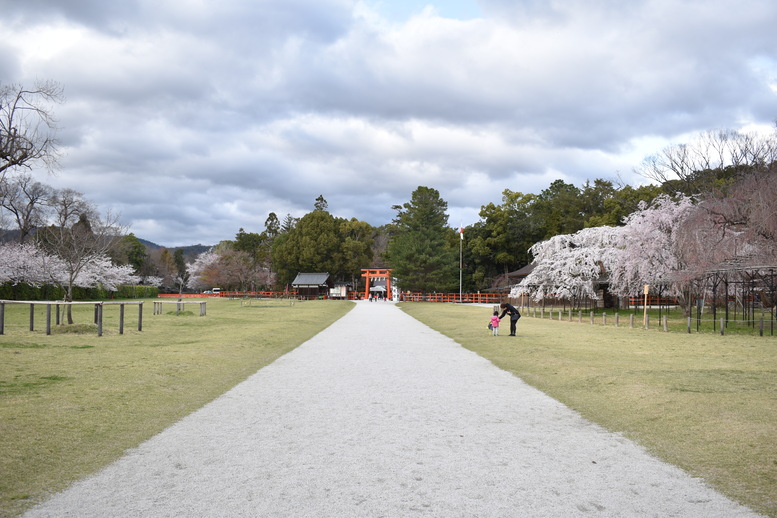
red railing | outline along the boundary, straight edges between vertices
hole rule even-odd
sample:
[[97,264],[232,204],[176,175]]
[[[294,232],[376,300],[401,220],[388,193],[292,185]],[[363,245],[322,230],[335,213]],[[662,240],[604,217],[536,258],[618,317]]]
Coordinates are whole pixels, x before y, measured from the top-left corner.
[[404,292],[400,294],[400,301],[447,302],[482,303],[494,303],[498,304],[504,300],[503,294],[493,293],[412,293]]
[[[436,293],[402,292],[399,296],[399,301],[423,302],[472,303],[498,304],[504,301],[504,295],[496,293]],[[158,294],[160,298],[208,298],[296,298],[298,295],[297,291],[222,291],[215,294]],[[363,292],[348,292],[348,300],[363,299]],[[327,295],[322,298],[331,298]]]

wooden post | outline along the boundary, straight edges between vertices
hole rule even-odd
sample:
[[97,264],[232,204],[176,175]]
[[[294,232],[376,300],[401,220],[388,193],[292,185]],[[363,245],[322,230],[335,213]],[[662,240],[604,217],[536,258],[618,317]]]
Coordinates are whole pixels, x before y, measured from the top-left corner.
[[119,333],[120,335],[124,333],[124,321],[125,307],[123,303],[121,303],[120,306],[120,316],[119,329]]
[[592,310],[590,313],[590,322],[593,326],[594,322],[594,313]]
[[582,310],[579,310],[578,313],[578,323],[582,323]]
[[572,315],[573,311],[571,307],[569,310],[569,322],[572,322]]
[[143,304],[142,300],[139,304],[138,324],[138,332],[142,331],[142,322],[143,308]]
[[649,329],[649,315],[646,314],[645,317],[645,328],[646,330]]
[[692,317],[689,316],[687,319],[687,330],[688,334],[691,334],[691,329]]
[[632,312],[630,315],[630,328],[634,329],[634,315]]
[[602,317],[603,319],[603,325],[607,326],[607,317],[606,313],[603,313]]
[[668,318],[665,314],[663,317],[663,326],[664,332],[668,332]]
[[615,327],[618,328],[619,326],[619,313],[616,313],[615,318]]
[[724,336],[724,323],[725,319],[722,317],[721,316],[720,323],[720,332],[721,336]]
[[51,335],[51,304],[47,304],[46,307],[46,335]]
[[102,304],[95,304],[96,321],[98,329],[98,337],[101,337],[103,334],[103,326],[102,328],[103,320],[103,313],[102,308],[103,310]]

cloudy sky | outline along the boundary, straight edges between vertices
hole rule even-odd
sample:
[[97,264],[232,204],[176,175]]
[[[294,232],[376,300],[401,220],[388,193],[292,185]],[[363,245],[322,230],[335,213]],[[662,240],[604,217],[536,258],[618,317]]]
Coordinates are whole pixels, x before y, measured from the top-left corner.
[[55,79],[65,88],[66,102],[56,108],[64,157],[56,177],[40,172],[41,182],[79,190],[102,208],[118,212],[135,235],[170,247],[232,239],[239,228],[260,233],[268,214],[301,216],[312,210],[315,197],[324,195],[334,215],[381,225],[393,219],[392,205],[405,203],[418,185],[436,188],[448,203],[451,227],[476,223],[481,205],[501,202],[501,191],[539,192],[557,178],[578,185],[601,177],[637,186],[646,181],[633,173],[644,157],[705,130],[769,127],[777,116],[777,3],[773,0],[145,0],[0,0],[0,82],[30,85],[37,79]]

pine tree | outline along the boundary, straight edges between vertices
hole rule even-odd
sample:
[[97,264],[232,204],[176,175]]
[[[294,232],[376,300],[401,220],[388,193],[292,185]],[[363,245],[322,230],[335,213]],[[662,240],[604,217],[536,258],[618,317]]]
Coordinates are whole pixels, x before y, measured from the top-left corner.
[[427,187],[420,186],[412,193],[411,201],[400,206],[392,207],[398,212],[394,222],[394,234],[388,247],[387,258],[401,289],[418,292],[451,291],[457,286],[458,279],[457,270],[458,262],[455,236],[453,230],[448,227],[447,204],[440,196],[437,190]]

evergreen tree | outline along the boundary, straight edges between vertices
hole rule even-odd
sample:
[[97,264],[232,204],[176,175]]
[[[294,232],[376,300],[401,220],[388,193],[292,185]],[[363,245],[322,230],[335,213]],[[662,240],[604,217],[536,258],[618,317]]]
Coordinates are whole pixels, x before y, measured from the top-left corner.
[[387,258],[401,289],[420,292],[451,291],[458,285],[458,272],[457,241],[454,231],[448,227],[447,203],[441,198],[437,190],[427,187],[420,186],[412,193],[411,201],[399,206],[392,207],[398,212],[394,222],[394,234],[387,249]]

